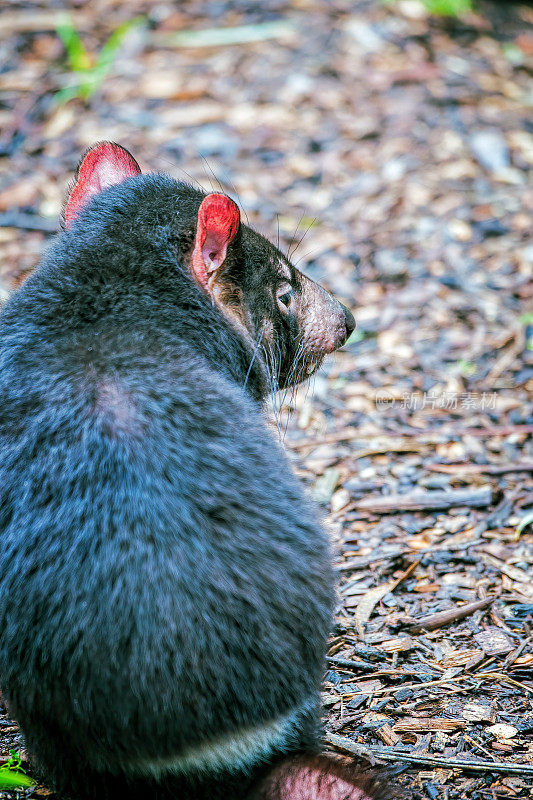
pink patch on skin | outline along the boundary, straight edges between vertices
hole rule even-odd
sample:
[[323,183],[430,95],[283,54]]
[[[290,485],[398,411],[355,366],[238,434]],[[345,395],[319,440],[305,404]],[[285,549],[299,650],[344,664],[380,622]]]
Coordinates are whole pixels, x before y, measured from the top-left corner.
[[104,142],[91,149],[84,158],[79,168],[74,188],[69,198],[65,211],[65,224],[67,228],[91,198],[106,188],[121,183],[129,177],[135,176],[141,173],[140,167],[132,156],[123,148],[118,145],[108,142]]
[[137,415],[129,393],[123,391],[112,378],[103,378],[96,386],[96,399],[91,412],[106,425],[107,432],[115,436],[119,434],[137,433],[138,425]]
[[325,755],[301,755],[288,760],[275,767],[252,796],[253,800],[380,800],[386,796],[383,785],[378,785],[373,776],[361,772],[356,764],[343,764]]
[[240,222],[240,214],[237,205],[227,196],[220,194],[210,194],[203,200],[198,212],[198,218],[195,245],[192,257],[192,264],[195,275],[202,285],[207,289],[209,274],[219,268],[226,256],[227,248],[238,233]]
[[363,790],[334,774],[329,774],[315,768],[304,767],[290,774],[278,785],[280,790],[279,800],[373,800]]

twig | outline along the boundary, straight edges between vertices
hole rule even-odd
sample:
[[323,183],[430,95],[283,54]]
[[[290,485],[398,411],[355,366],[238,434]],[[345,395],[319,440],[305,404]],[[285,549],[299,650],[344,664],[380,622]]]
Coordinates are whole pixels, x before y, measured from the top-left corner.
[[487,750],[474,739],[467,734],[463,732],[463,739],[472,746],[474,747],[494,761],[495,757]]
[[461,435],[482,436],[506,436],[518,433],[533,434],[533,425],[527,424],[518,424],[516,425],[506,425],[498,426],[496,425],[489,428],[476,428],[466,429],[457,432]]
[[521,689],[527,694],[533,694],[533,688],[514,679],[500,672],[479,672],[471,676],[475,680],[482,678],[495,680],[499,680],[503,682]]
[[523,775],[533,775],[533,764],[497,762],[491,762],[472,759],[447,758],[439,756],[394,750],[385,747],[360,745],[344,737],[331,733],[327,733],[324,738],[327,743],[341,750],[359,756],[376,758],[387,761],[398,762],[406,762],[414,764],[473,771],[478,772],[494,772]]
[[496,598],[490,597],[440,612],[422,617],[407,623],[411,632],[421,632],[442,627],[451,622],[465,618],[478,610],[483,609],[491,605]]
[[358,714],[346,716],[334,721],[329,723],[330,727],[337,731],[346,725],[359,721],[361,714],[366,712],[359,712]]
[[242,45],[274,39],[281,39],[293,37],[295,33],[295,28],[291,22],[286,20],[275,21],[229,27],[221,27],[196,30],[183,30],[172,33],[153,33],[151,39],[158,47],[173,47],[206,48],[233,45]]
[[326,662],[332,665],[351,670],[356,670],[364,672],[372,672],[376,669],[374,666],[363,661],[358,661],[334,657],[327,657]]
[[521,654],[524,649],[528,643],[528,639],[524,639],[518,646],[517,648],[508,655],[502,665],[504,669],[510,668]]
[[[336,568],[340,571],[358,570],[370,565],[379,563],[383,561],[391,560],[414,554],[411,548],[398,548],[397,550],[378,556],[374,554],[363,558],[353,559],[340,564]],[[444,552],[460,552],[482,543],[487,543],[484,539],[478,537],[468,541],[453,545],[447,544],[424,548],[416,551],[419,556],[423,555],[427,553]],[[487,529],[485,525],[482,532]]]
[[374,447],[370,447],[362,450],[358,450],[350,455],[355,460],[372,456],[393,453],[406,453],[419,452],[426,445],[423,443],[412,443],[400,442],[396,444],[390,442],[380,445],[378,444]]
[[286,440],[286,446],[296,450],[317,447],[322,444],[333,444],[343,442],[348,442],[352,440],[406,437],[416,437],[420,443],[430,444],[439,443],[444,439],[450,439],[465,436],[475,436],[486,437],[511,435],[516,433],[533,434],[533,424],[515,424],[480,428],[432,429],[423,430],[412,428],[403,428],[393,431],[387,431],[367,433],[353,427],[349,427],[320,436],[307,438],[294,441]]
[[20,229],[41,231],[47,233],[57,233],[58,226],[56,221],[37,216],[32,214],[16,211],[9,211],[0,214],[0,227],[7,228],[15,228]]
[[[33,32],[54,31],[58,25],[65,17],[65,11],[55,10],[40,11],[30,10],[32,11],[9,12],[3,14],[0,20],[0,32],[5,36],[18,33]],[[71,12],[72,22],[75,26],[77,30],[90,28],[92,24],[91,16],[81,11]]]
[[[468,674],[456,676],[452,678],[442,678],[432,681],[426,681],[422,683],[415,683],[405,684],[395,687],[383,687],[379,689],[374,689],[370,692],[353,692],[352,697],[365,697],[381,695],[389,695],[393,696],[399,690],[411,689],[416,690],[425,689],[438,686],[449,686],[466,681],[474,682],[485,679],[492,680],[498,680],[502,682],[521,689],[527,693],[533,694],[533,689],[501,673],[489,672],[484,673]],[[394,673],[390,671],[380,671],[373,674],[372,677],[379,677],[389,675],[394,675],[398,678],[399,672]],[[407,672],[405,671],[401,674],[418,674],[415,672]],[[357,680],[356,675],[352,680]],[[457,692],[457,686],[453,689]]]
[[481,474],[500,475],[517,472],[529,472],[533,473],[533,462],[520,462],[516,464],[467,464],[462,463],[452,464],[430,464],[425,466],[429,471],[450,474],[460,473],[469,474]]
[[[356,428],[352,427],[348,427],[339,431],[335,431],[321,436],[309,437],[294,441],[287,438],[285,442],[286,446],[296,450],[311,447],[313,448],[323,444],[335,444],[345,441],[349,441],[355,438],[369,438],[359,434]],[[375,434],[370,438],[377,438]]]
[[455,506],[482,507],[490,505],[494,500],[494,493],[490,484],[479,488],[432,491],[415,490],[406,494],[398,494],[363,498],[356,503],[356,509],[368,510],[378,514],[391,513],[404,510],[447,509]]
[[[460,552],[486,542],[481,536],[490,526],[500,526],[503,520],[509,515],[516,497],[521,489],[517,488],[506,497],[471,530],[472,539],[454,544],[447,542],[418,550],[416,555],[421,556],[427,553],[444,552]],[[412,550],[408,548],[399,548],[379,556],[373,554],[363,558],[353,559],[337,565],[338,571],[347,571],[361,569],[372,564],[403,557],[412,554]]]

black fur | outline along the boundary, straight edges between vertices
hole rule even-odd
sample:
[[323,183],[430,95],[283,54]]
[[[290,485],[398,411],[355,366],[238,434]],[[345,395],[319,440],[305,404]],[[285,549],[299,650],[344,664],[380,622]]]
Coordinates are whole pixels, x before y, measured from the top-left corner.
[[[312,704],[289,750],[309,749],[317,744],[319,688],[333,599],[333,581],[328,544],[278,446],[265,427],[258,404],[267,389],[259,358],[251,365],[253,349],[192,279],[187,266],[202,194],[165,176],[135,177],[96,196],[69,229],[59,235],[37,272],[13,295],[0,316],[0,687],[45,778],[63,790],[92,797],[121,796],[127,776],[141,760],[176,757],[183,751],[239,729],[261,725],[305,702]],[[277,249],[243,225],[229,264],[259,327],[268,309],[258,298],[271,298]],[[240,797],[250,776],[241,771],[231,776],[174,778],[159,785],[141,779],[128,791],[154,796],[172,787],[176,797]]]

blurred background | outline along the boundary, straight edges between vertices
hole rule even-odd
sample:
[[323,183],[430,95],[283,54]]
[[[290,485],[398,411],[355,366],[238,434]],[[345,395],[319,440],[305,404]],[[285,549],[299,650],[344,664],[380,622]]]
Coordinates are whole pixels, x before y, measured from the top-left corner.
[[[272,401],[278,427],[300,476],[323,506],[336,546],[341,579],[337,624],[325,684],[328,730],[371,745],[420,749],[454,758],[457,752],[532,763],[533,711],[531,707],[533,522],[533,6],[521,3],[459,0],[220,0],[115,0],[19,2],[2,1],[0,15],[0,289],[3,299],[36,266],[56,227],[68,183],[86,146],[108,138],[128,148],[146,171],[157,171],[234,196],[248,222],[277,243],[310,276],[322,282],[353,310],[358,326],[345,349],[328,360],[310,387]],[[526,797],[530,777],[467,776],[447,770],[420,772],[416,767],[407,782],[424,798]],[[416,638],[415,619],[466,604],[482,603],[462,621]],[[7,728],[0,751],[19,744],[15,727]]]
[[[210,190],[220,186],[237,200],[253,226],[277,241],[312,277],[322,281],[354,310],[358,325],[349,349],[373,390],[387,385],[395,398],[408,391],[488,389],[495,385],[532,390],[533,366],[527,347],[533,291],[533,244],[531,240],[533,145],[533,8],[519,3],[459,0],[338,0],[202,1],[120,0],[4,2],[0,14],[0,284],[3,295],[37,263],[48,238],[55,232],[66,188],[84,148],[101,139],[112,139],[129,148],[145,170],[165,171]],[[516,392],[505,392],[492,410],[498,418],[519,400]],[[356,411],[372,411],[373,399],[366,390],[354,404]],[[429,10],[462,13],[438,16]]]

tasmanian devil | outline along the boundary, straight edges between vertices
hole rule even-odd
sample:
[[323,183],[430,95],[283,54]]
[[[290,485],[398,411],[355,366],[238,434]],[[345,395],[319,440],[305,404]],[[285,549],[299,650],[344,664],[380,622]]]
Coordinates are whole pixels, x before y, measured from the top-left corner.
[[289,386],[316,370],[323,357],[343,344],[355,325],[349,311],[296,269],[276,247],[241,222],[237,204],[222,194],[206,195],[163,174],[142,175],[134,158],[117,144],[100,143],[84,156],[64,212],[63,228],[34,275],[10,298],[0,317],[0,686],[12,715],[19,720],[37,771],[60,791],[74,797],[148,797],[361,800],[375,795],[350,767],[317,753],[320,740],[319,689],[333,601],[333,576],[328,542],[261,414],[261,402],[273,386]]

